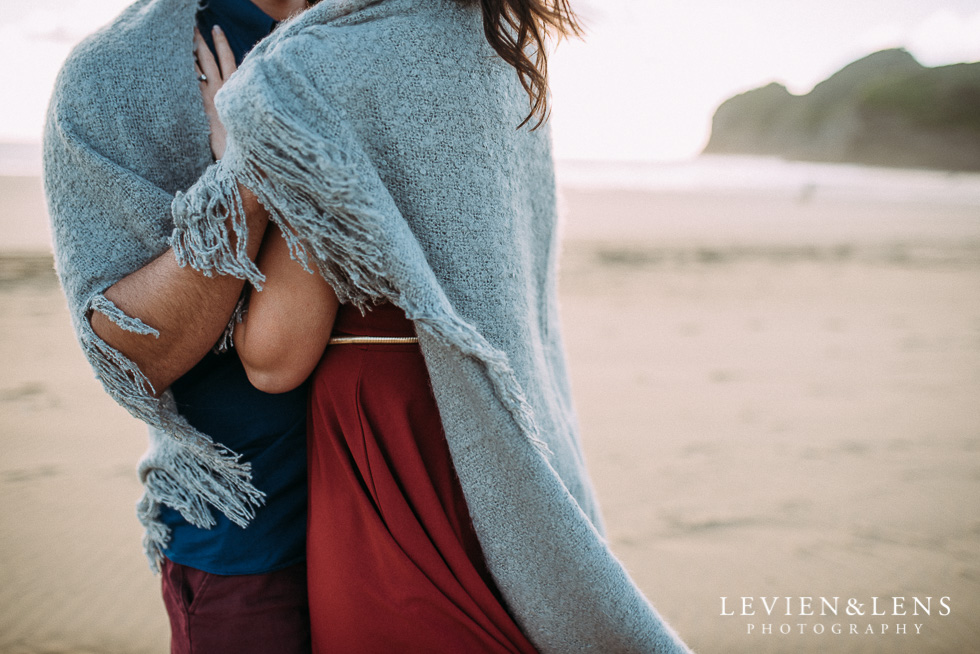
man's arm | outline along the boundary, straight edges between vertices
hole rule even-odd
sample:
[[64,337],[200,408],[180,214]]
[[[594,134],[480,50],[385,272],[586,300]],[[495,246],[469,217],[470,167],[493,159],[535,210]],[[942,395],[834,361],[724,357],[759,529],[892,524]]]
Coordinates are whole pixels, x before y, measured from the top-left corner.
[[[93,311],[90,316],[91,327],[101,339],[137,364],[159,395],[191,368],[213,347],[225,329],[243,288],[244,281],[230,276],[208,277],[190,267],[180,267],[171,249],[164,254],[109,287],[103,294],[126,314],[139,319],[159,332],[159,337],[134,333],[121,328],[100,312]],[[241,195],[249,230],[247,240],[249,257],[255,260],[268,220],[268,215],[251,192],[240,186]]]
[[[92,311],[89,317],[93,330],[104,341],[138,365],[158,396],[176,380],[198,363],[214,345],[226,327],[243,289],[243,280],[228,276],[209,277],[191,267],[182,267],[177,263],[173,250],[169,248],[165,253],[106,289],[103,295],[125,314],[138,319],[157,330],[160,336],[140,334],[125,330],[97,311]],[[209,120],[212,151],[216,159],[220,159],[225,150],[226,134],[214,106],[214,97],[225,81],[237,68],[232,51],[223,32],[217,27],[213,36],[217,54],[217,61],[195,28],[194,36],[197,73],[201,79],[201,91],[206,114]],[[248,256],[255,261],[268,221],[268,214],[249,190],[239,185],[248,228],[247,243]]]

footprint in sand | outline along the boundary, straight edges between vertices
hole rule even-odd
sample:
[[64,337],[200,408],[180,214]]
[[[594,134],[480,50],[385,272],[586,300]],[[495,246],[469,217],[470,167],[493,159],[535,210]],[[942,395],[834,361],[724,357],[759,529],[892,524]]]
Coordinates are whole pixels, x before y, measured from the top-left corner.
[[0,403],[23,403],[35,408],[50,408],[58,405],[58,401],[56,397],[48,391],[47,387],[43,383],[37,382],[28,382],[12,388],[0,389]]
[[7,483],[14,483],[30,481],[43,478],[57,476],[61,474],[61,470],[56,466],[52,465],[42,465],[33,467],[0,471],[0,482]]

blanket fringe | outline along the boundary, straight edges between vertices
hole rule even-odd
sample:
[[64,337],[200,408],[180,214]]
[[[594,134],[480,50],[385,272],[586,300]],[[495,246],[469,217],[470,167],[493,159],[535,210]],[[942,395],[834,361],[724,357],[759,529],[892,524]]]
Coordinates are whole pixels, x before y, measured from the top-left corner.
[[[420,317],[417,323],[420,327],[442,341],[454,344],[465,354],[481,362],[485,367],[496,395],[510,414],[523,434],[545,459],[551,459],[553,453],[547,443],[542,439],[530,405],[505,354],[493,346],[471,326],[461,320],[453,321],[434,320],[426,317]],[[407,310],[407,315],[412,318],[411,312]]]
[[[135,417],[148,424],[157,433],[150,451],[140,466],[140,477],[147,488],[138,512],[146,531],[144,545],[152,566],[169,539],[167,528],[158,521],[159,503],[173,507],[191,524],[205,528],[215,525],[209,505],[220,511],[236,524],[243,527],[254,517],[256,507],[263,505],[265,495],[251,484],[251,464],[241,461],[239,455],[194,428],[179,414],[169,390],[159,400],[153,397],[153,386],[135,363],[100,339],[83,316],[78,329],[81,345],[106,391]],[[94,300],[87,305],[99,307],[98,302]]]
[[237,274],[253,266],[243,248],[232,254],[231,246],[216,244],[216,239],[229,237],[224,225],[231,221],[238,244],[244,239],[244,218],[240,215],[229,221],[214,212],[214,207],[242,209],[237,191],[239,182],[254,193],[282,231],[293,258],[311,272],[310,259],[343,303],[351,303],[363,310],[386,299],[405,310],[408,317],[419,322],[425,330],[482,363],[497,395],[524,434],[546,459],[553,454],[541,438],[530,406],[505,353],[492,346],[477,330],[449,309],[420,306],[408,290],[399,289],[387,275],[387,261],[374,229],[385,221],[359,183],[348,153],[331,142],[305,131],[280,111],[262,112],[262,125],[247,131],[247,152],[231,144],[220,164],[213,166],[207,179],[174,202],[175,231],[172,244],[185,262],[200,270]]
[[89,310],[97,311],[104,315],[121,328],[127,331],[143,335],[151,335],[157,338],[161,337],[159,331],[154,328],[147,325],[139,319],[126,314],[101,293],[93,297],[89,305]]
[[208,276],[215,274],[232,276],[249,281],[259,290],[265,278],[247,254],[248,231],[244,209],[236,180],[225,172],[224,168],[220,162],[210,166],[195,184],[185,192],[178,192],[171,205],[174,217],[195,215],[195,229],[189,230],[181,227],[180,221],[175,220],[176,227],[171,238],[171,247],[180,266],[190,265]]
[[147,557],[152,573],[159,573],[161,560],[164,556],[163,552],[169,544],[171,537],[170,529],[160,521],[160,502],[150,497],[145,491],[137,505],[137,516],[144,529],[144,533],[142,541],[144,552]]
[[242,293],[222,334],[218,341],[212,349],[215,354],[223,354],[228,352],[234,348],[234,332],[238,324],[242,322],[247,311],[248,286],[246,286]]

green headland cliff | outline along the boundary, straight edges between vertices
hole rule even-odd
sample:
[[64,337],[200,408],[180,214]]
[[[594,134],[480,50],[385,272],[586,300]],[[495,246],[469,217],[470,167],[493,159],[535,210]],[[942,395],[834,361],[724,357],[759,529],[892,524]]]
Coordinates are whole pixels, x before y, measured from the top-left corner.
[[960,64],[931,68],[924,67],[906,50],[896,49],[878,52],[852,63],[816,86],[810,93],[797,97],[777,82],[736,96],[723,103],[714,114],[711,138],[704,152],[711,153],[767,155],[799,160],[858,163],[889,166],[924,167],[952,170],[980,170],[980,63]]

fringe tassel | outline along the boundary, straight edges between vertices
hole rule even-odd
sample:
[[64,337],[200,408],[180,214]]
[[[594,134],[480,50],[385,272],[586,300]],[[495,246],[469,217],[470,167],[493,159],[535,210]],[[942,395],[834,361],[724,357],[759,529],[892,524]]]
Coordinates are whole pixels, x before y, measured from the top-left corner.
[[137,505],[137,516],[144,528],[143,543],[144,552],[147,557],[152,573],[160,573],[160,563],[163,557],[163,551],[169,543],[171,536],[170,529],[160,521],[160,503],[151,498],[145,491]]
[[222,335],[212,350],[215,354],[223,354],[228,352],[234,348],[234,332],[238,324],[242,322],[247,311],[248,286],[243,291],[234,309],[228,324],[225,328]]
[[[292,257],[310,271],[309,257],[343,303],[351,303],[362,309],[387,299],[404,310],[410,319],[419,321],[429,333],[455,346],[484,365],[495,392],[528,440],[547,458],[553,454],[540,436],[530,405],[505,354],[494,347],[470,325],[445,307],[423,307],[413,300],[412,294],[396,287],[388,275],[388,262],[375,232],[385,222],[368,193],[360,185],[348,152],[297,124],[282,111],[261,111],[261,122],[241,131],[248,141],[246,152],[233,142],[210,178],[174,202],[175,232],[173,246],[180,244],[182,257],[195,268],[225,272],[246,270],[251,263],[242,251],[240,260],[228,261],[230,248],[215,247],[212,240],[224,234],[224,219],[218,220],[213,208],[234,206],[239,182],[255,193],[287,240]],[[235,217],[234,225],[244,225],[244,217]],[[208,193],[227,193],[226,197],[214,197]]]
[[[98,338],[84,314],[78,321],[81,346],[106,391],[135,417],[152,426],[156,436],[147,457],[140,463],[140,476],[146,487],[146,492],[138,507],[138,514],[146,530],[144,546],[152,568],[169,539],[167,528],[159,522],[159,504],[165,504],[174,508],[192,524],[206,528],[215,524],[209,506],[219,510],[237,525],[245,527],[254,516],[256,508],[264,503],[265,495],[251,484],[251,465],[241,461],[239,455],[194,428],[178,412],[169,390],[159,399],[153,397],[153,386],[134,362]],[[102,308],[98,300],[94,299],[86,306]]]
[[553,452],[542,438],[533,414],[533,409],[527,399],[513,369],[504,353],[494,347],[471,326],[461,321],[451,322],[420,317],[417,323],[421,328],[442,341],[454,344],[465,354],[481,362],[487,370],[488,377],[498,398],[511,415],[518,427],[539,453],[547,460],[553,456]]
[[[228,275],[249,281],[259,289],[265,278],[247,255],[248,232],[245,214],[236,179],[226,172],[223,161],[210,166],[196,183],[184,193],[178,192],[171,204],[176,226],[170,243],[178,263],[182,266],[189,265],[209,276],[213,274]],[[192,214],[194,229],[187,229],[181,226],[189,224]]]
[[[262,118],[269,132],[256,130],[248,155],[240,160],[242,184],[255,192],[283,233],[293,257],[308,269],[306,246],[310,248],[320,272],[341,299],[361,307],[387,299],[401,307],[410,319],[417,320],[435,336],[458,347],[463,353],[483,363],[496,393],[521,430],[542,455],[548,458],[552,453],[540,435],[531,407],[505,354],[494,347],[470,325],[454,314],[436,310],[424,310],[392,284],[386,273],[385,257],[376,237],[376,229],[382,221],[374,209],[369,195],[360,188],[347,154],[326,140],[305,132],[292,123],[282,120],[282,112],[272,112]],[[266,134],[290,137],[288,149],[275,142],[260,140]],[[314,190],[308,180],[318,180]]]
[[97,311],[104,315],[121,328],[127,331],[143,335],[151,335],[159,339],[160,334],[159,331],[147,325],[137,318],[129,316],[120,309],[110,300],[101,294],[97,294],[92,299],[87,309]]

